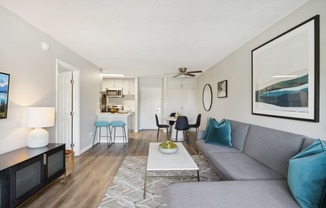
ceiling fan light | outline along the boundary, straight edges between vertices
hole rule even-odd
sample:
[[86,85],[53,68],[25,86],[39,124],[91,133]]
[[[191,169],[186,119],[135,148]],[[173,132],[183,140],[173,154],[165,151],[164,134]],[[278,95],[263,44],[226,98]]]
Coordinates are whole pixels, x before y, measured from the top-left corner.
[[173,77],[173,78],[178,77],[195,77],[196,75],[192,73],[202,73],[202,71],[200,70],[195,71],[191,71],[187,72],[187,68],[185,67],[181,67],[177,70],[179,70],[179,73],[174,76]]

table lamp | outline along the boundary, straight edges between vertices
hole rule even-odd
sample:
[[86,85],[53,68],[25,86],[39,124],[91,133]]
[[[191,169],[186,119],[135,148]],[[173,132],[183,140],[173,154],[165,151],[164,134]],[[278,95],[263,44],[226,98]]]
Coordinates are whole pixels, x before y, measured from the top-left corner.
[[38,148],[43,147],[48,145],[49,139],[49,134],[47,130],[43,129],[43,127],[49,127],[54,126],[55,108],[53,107],[29,107],[27,110],[27,127],[30,128],[35,128],[28,134],[27,139],[27,146],[30,148]]

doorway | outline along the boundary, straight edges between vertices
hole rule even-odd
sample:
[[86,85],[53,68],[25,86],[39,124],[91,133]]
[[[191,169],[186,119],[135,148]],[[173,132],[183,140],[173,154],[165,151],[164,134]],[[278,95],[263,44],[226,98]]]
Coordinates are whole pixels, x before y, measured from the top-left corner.
[[[162,88],[146,87],[141,87],[140,90],[140,129],[157,129],[156,123],[155,120],[155,114],[157,114],[160,120],[161,119],[162,121],[162,117],[161,110],[162,112],[161,106]],[[162,122],[161,120],[160,123]]]
[[77,68],[62,61],[57,59],[56,62],[56,68],[57,72],[56,81],[56,140],[57,143],[66,143],[66,149],[74,150],[76,156],[80,155],[80,83],[80,70]]

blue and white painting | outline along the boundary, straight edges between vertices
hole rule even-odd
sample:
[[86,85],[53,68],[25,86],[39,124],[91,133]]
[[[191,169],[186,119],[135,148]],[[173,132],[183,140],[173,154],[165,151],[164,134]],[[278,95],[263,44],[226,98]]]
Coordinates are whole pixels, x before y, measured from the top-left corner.
[[8,102],[9,89],[9,85],[10,75],[9,74],[1,73],[0,74],[0,119],[5,118],[7,118]]
[[286,118],[303,119],[301,120],[317,121],[317,115],[318,109],[315,94],[317,87],[315,83],[316,77],[317,66],[315,62],[315,49],[316,45],[314,33],[315,33],[315,19],[311,19],[298,27],[296,27],[281,35],[265,43],[252,51],[252,114],[267,115]]
[[298,76],[290,75],[286,76],[286,75],[282,76],[283,80],[279,81],[260,89],[255,91],[255,101],[259,103],[263,108],[272,110],[273,108],[278,109],[285,108],[288,112],[292,111],[296,111],[307,112],[309,104],[308,96],[309,92],[308,78],[308,74],[304,74],[306,75]]

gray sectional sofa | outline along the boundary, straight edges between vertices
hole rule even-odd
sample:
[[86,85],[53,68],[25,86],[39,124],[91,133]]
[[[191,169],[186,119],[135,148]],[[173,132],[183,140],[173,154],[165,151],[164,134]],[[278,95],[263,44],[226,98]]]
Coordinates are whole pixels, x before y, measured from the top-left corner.
[[197,145],[202,155],[208,160],[218,173],[222,180],[217,182],[209,182],[179,183],[170,185],[167,190],[168,207],[173,208],[179,208],[203,207],[207,208],[216,207],[221,208],[240,207],[279,208],[283,207],[285,208],[300,207],[292,196],[287,183],[287,176],[289,159],[311,144],[314,140],[301,135],[291,133],[235,121],[231,121],[231,135],[233,148],[225,147],[212,144],[208,144],[203,140],[198,140]]

